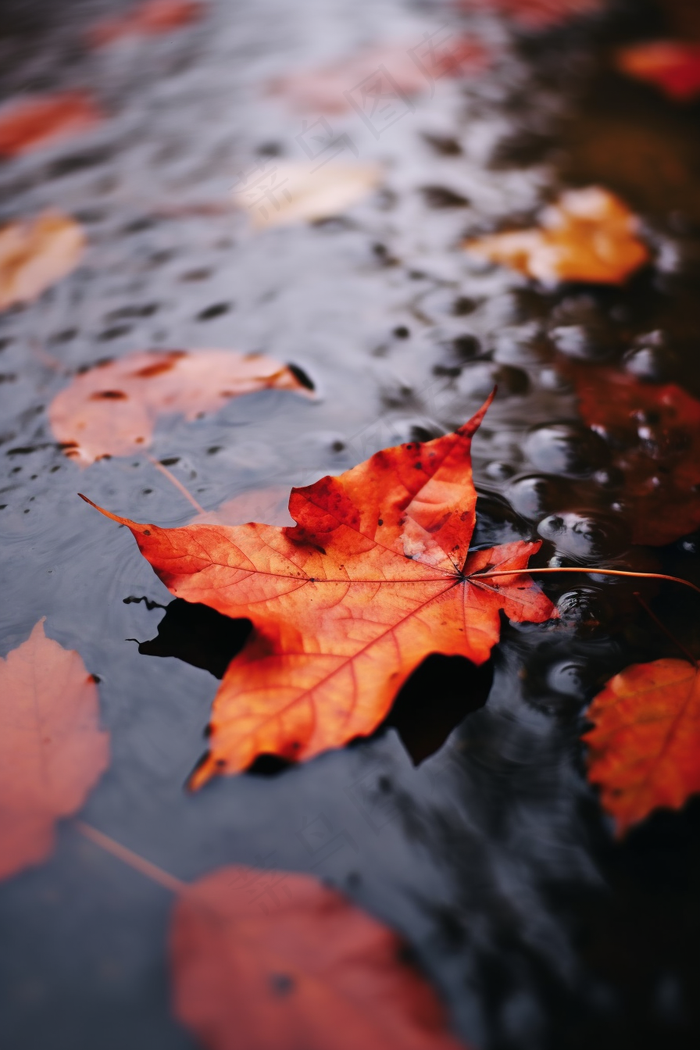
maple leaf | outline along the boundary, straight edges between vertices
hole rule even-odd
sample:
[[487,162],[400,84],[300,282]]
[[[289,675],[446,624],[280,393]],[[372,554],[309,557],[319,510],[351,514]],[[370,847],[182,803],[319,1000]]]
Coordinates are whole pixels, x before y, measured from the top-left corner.
[[338,477],[326,477],[305,488],[293,489],[288,505],[295,527],[194,525],[173,529],[141,524],[101,511],[131,529],[143,554],[172,593],[191,602],[200,602],[234,618],[250,618],[255,628],[241,654],[232,661],[215,698],[209,741],[211,750],[190,781],[196,788],[217,773],[241,771],[264,752],[299,761],[373,732],[387,714],[401,685],[430,652],[465,656],[478,665],[487,660],[500,635],[500,610],[515,621],[543,622],[555,615],[552,604],[528,577],[519,573],[494,580],[479,579],[489,569],[524,570],[541,543],[515,542],[486,550],[468,550],[475,522],[476,495],[471,476],[470,445],[490,401],[457,432],[423,443],[415,442],[384,450]]
[[382,169],[376,165],[326,164],[315,170],[302,162],[275,162],[263,178],[256,174],[251,186],[234,190],[233,200],[240,207],[253,212],[252,218],[254,226],[259,229],[289,224],[301,221],[312,221],[332,217],[342,213],[365,196],[378,185],[382,177]]
[[0,155],[11,157],[19,156],[59,140],[84,133],[103,121],[103,115],[90,95],[80,90],[14,100],[0,109]]
[[132,36],[158,35],[185,27],[201,19],[206,12],[206,5],[196,0],[146,0],[120,17],[105,19],[94,25],[88,34],[88,42],[94,47],[102,47]]
[[588,760],[589,780],[601,787],[602,806],[614,817],[618,837],[659,807],[679,809],[691,794],[700,790],[700,679],[698,667],[684,660],[662,659],[651,663],[634,665],[615,676],[595,698],[586,716],[595,726],[582,737],[589,749]]
[[472,35],[453,38],[451,34],[436,41],[429,36],[420,44],[406,42],[377,45],[318,69],[294,73],[274,80],[269,85],[270,92],[298,110],[331,114],[347,112],[362,106],[364,97],[377,98],[387,91],[405,96],[412,96],[428,90],[433,82],[443,76],[464,77],[478,75],[492,62],[492,50],[482,41]]
[[574,381],[581,415],[586,424],[611,437],[614,451],[613,464],[624,476],[623,501],[630,508],[634,543],[665,545],[692,531],[700,525],[700,402],[674,383],[659,384],[644,382],[611,366],[594,366],[568,361],[561,366],[565,374]]
[[85,250],[86,240],[82,227],[73,219],[55,211],[48,211],[31,220],[24,220],[10,223],[0,228],[0,311],[14,304],[31,301],[53,284],[71,272],[79,263]]
[[424,1050],[465,1050],[448,1031],[443,1007],[425,980],[402,959],[403,944],[400,937],[337,893],[310,876],[232,866],[221,869],[197,881],[178,897],[171,926],[171,952],[175,1016],[211,1050],[299,1050]]
[[269,388],[288,390],[312,397],[308,386],[293,369],[261,354],[242,354],[227,350],[171,351],[150,350],[131,353],[118,360],[98,365],[74,377],[70,385],[58,393],[49,406],[49,420],[56,439],[63,444],[66,455],[85,465],[105,456],[128,454],[149,444],[157,417],[164,414],[183,414],[188,422],[207,412],[216,411],[231,398]]
[[109,736],[99,729],[98,694],[94,679],[88,674],[78,653],[64,648],[44,635],[43,618],[35,626],[28,640],[0,660],[0,878],[6,878],[27,866],[40,863],[51,854],[54,844],[54,825],[57,819],[71,815],[81,808],[88,794],[109,764]]
[[591,14],[601,10],[603,5],[602,0],[459,0],[459,5],[463,10],[484,9],[491,9],[503,14],[528,29],[543,29],[562,24],[573,18]]
[[472,253],[509,266],[549,286],[565,280],[610,284],[621,284],[636,270],[650,260],[649,249],[637,238],[639,221],[621,200],[604,188],[593,186],[588,188],[565,191],[556,203],[544,209],[540,216],[540,227],[485,236],[465,242],[464,247]]
[[666,40],[657,40],[635,45],[617,50],[615,58],[617,68],[634,78],[651,83],[658,87],[671,99],[677,101],[691,100],[700,94],[700,44]]

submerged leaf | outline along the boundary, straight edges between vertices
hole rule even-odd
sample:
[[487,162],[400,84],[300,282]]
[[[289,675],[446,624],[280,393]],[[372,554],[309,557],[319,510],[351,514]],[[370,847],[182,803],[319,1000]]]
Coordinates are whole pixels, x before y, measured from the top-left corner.
[[298,72],[275,80],[270,85],[271,94],[280,97],[291,106],[303,112],[342,113],[354,110],[367,115],[370,121],[383,95],[388,91],[393,98],[398,96],[402,112],[407,108],[400,100],[431,89],[435,81],[445,76],[466,77],[480,74],[491,62],[491,51],[484,42],[475,37],[438,32],[418,43],[387,44],[375,46],[315,70]]
[[430,652],[465,656],[477,664],[485,663],[499,638],[501,610],[514,621],[543,622],[556,614],[550,602],[524,573],[480,581],[480,574],[492,568],[523,570],[541,544],[518,541],[487,550],[469,551],[475,520],[476,495],[472,481],[470,448],[486,407],[456,432],[426,443],[411,443],[385,450],[338,477],[326,477],[308,487],[292,490],[288,508],[297,525],[284,528],[255,524],[230,527],[203,524],[171,529],[139,524],[102,511],[130,528],[143,554],[172,593],[191,602],[201,602],[230,617],[250,619],[255,628],[241,654],[232,661],[214,701],[209,754],[191,778],[195,788],[218,773],[242,771],[263,753],[303,761],[375,730],[385,718],[401,685]]
[[0,878],[6,878],[27,866],[40,863],[51,854],[54,844],[54,824],[59,818],[72,815],[82,807],[90,791],[109,764],[109,736],[99,729],[98,694],[94,679],[88,674],[78,652],[63,649],[56,641],[45,637],[42,618],[34,628],[28,640],[0,660]]
[[556,203],[546,208],[541,214],[538,228],[489,235],[465,242],[464,247],[473,254],[507,265],[548,285],[564,281],[575,281],[612,284],[622,283],[636,270],[650,260],[649,250],[638,238],[639,221],[619,198],[603,188],[594,186],[564,192]]
[[59,140],[75,136],[92,129],[105,118],[90,95],[80,90],[50,95],[33,97],[11,101],[0,110],[0,154],[9,157],[19,156]]
[[157,417],[167,414],[182,414],[189,422],[204,413],[216,411],[233,397],[270,388],[289,390],[311,396],[308,388],[292,369],[261,354],[242,354],[227,350],[171,351],[152,350],[132,353],[119,360],[98,365],[76,376],[69,386],[56,395],[49,407],[49,418],[55,438],[64,445],[66,454],[82,464],[89,464],[104,456],[124,455],[149,445]]
[[490,9],[503,14],[527,29],[545,29],[565,23],[574,18],[592,14],[602,9],[604,0],[459,0],[459,5],[463,10]]
[[106,19],[97,23],[88,33],[88,42],[95,47],[102,47],[132,36],[158,35],[185,27],[201,19],[206,12],[206,5],[198,0],[146,0],[134,7],[123,16]]
[[700,526],[700,402],[674,383],[663,384],[644,382],[611,366],[593,366],[567,361],[564,371],[575,383],[582,418],[590,426],[610,437],[614,453],[613,463],[623,478],[621,499],[632,511],[634,543],[660,545],[670,543]]
[[233,198],[236,205],[250,211],[254,227],[265,228],[305,221],[321,220],[339,215],[371,192],[381,182],[382,170],[378,165],[327,164],[315,170],[307,163],[295,162],[267,161],[265,175],[256,177],[248,189],[244,186],[234,191]]
[[31,301],[56,282],[71,272],[79,263],[85,250],[86,240],[82,227],[73,219],[59,212],[49,211],[32,220],[17,221],[0,228],[0,311],[14,304]]
[[595,725],[583,738],[589,749],[588,761],[589,779],[601,787],[601,798],[606,811],[614,817],[618,837],[659,807],[679,809],[691,794],[700,791],[700,676],[697,667],[684,660],[662,659],[651,663],[633,665],[611,679],[590,706],[587,717]]
[[465,1050],[449,1032],[443,1008],[427,982],[401,958],[405,946],[395,933],[348,901],[343,895],[306,875],[227,866],[195,882],[177,901],[172,923],[171,946],[175,1016],[210,1050],[418,1050]]
[[700,43],[686,43],[679,41],[655,40],[620,49],[616,55],[616,65],[623,72],[637,79],[651,83],[658,87],[670,98],[677,101],[688,101],[700,95]]

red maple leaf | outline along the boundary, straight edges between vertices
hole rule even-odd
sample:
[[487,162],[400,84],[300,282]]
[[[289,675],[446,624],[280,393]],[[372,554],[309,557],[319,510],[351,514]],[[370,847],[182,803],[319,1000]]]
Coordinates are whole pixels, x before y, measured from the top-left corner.
[[109,763],[109,737],[100,730],[97,688],[77,652],[63,649],[57,642],[45,636],[42,619],[35,626],[28,640],[0,660],[0,878],[8,877],[25,867],[45,860],[53,850],[55,821],[77,812]]
[[611,439],[614,452],[613,464],[623,473],[622,499],[632,510],[634,543],[664,545],[692,531],[700,524],[700,402],[674,383],[659,384],[644,382],[611,366],[593,366],[569,361],[561,367],[575,382],[581,415],[586,423]]
[[465,1050],[448,1031],[444,1009],[425,979],[402,959],[403,944],[399,936],[336,892],[307,875],[229,866],[204,877],[185,889],[176,902],[171,935],[175,1015],[211,1050],[360,1050]]
[[611,680],[591,704],[587,717],[595,725],[583,738],[589,748],[588,767],[590,781],[600,786],[604,808],[614,817],[618,836],[659,807],[680,808],[692,793],[700,791],[700,676],[696,665],[677,659],[662,659],[651,663],[630,666]]
[[90,95],[82,91],[71,91],[42,96],[37,96],[10,100],[0,111],[0,154],[9,157],[19,156],[59,140],[81,134],[94,128],[105,118]]
[[658,87],[670,98],[676,101],[688,101],[700,95],[700,44],[696,42],[686,43],[679,41],[655,40],[620,49],[616,55],[616,64],[621,71],[637,79],[651,83]]
[[[522,571],[541,544],[518,541],[487,550],[469,551],[477,505],[470,460],[471,439],[489,404],[456,432],[426,443],[410,443],[384,450],[339,477],[325,477],[309,487],[292,490],[289,507],[295,527],[195,525],[172,529],[139,524],[102,511],[130,528],[141,550],[173,595],[205,604],[231,617],[249,618],[256,627],[243,651],[229,666],[214,703],[209,755],[192,777],[195,788],[217,773],[241,771],[264,752],[299,761],[373,732],[387,714],[401,685],[430,652],[465,656],[478,665],[487,660],[500,635],[500,611],[515,621],[542,622],[555,615],[552,604]],[[486,579],[487,570],[516,570],[512,576]]]
[[602,8],[602,0],[460,0],[460,7],[466,10],[478,8],[492,9],[504,15],[528,29],[543,29],[562,24],[574,18],[594,13]]

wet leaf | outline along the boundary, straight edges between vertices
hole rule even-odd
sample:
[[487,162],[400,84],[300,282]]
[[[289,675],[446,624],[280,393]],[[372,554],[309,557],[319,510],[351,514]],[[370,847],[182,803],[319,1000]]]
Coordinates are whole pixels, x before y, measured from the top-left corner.
[[[492,58],[490,47],[476,37],[446,34],[442,32],[423,40],[375,46],[315,70],[299,72],[271,81],[270,92],[301,112],[333,114],[351,111],[363,113],[369,101],[367,115],[370,119],[375,110],[375,99],[388,91],[393,95],[408,97],[433,89],[435,81],[445,76],[466,77],[477,75],[490,65]],[[309,138],[307,145],[312,146],[313,140]],[[340,144],[346,147],[343,137]]]
[[210,1050],[359,1050],[460,1050],[461,1044],[449,1033],[441,1003],[423,977],[403,960],[404,945],[400,938],[376,919],[370,917],[336,891],[305,875],[227,866],[197,881],[176,903],[171,932],[171,948],[175,1015]]
[[616,65],[623,72],[635,78],[655,85],[670,98],[676,101],[688,101],[700,95],[700,44],[666,40],[656,40],[635,45],[619,50],[616,55]]
[[458,431],[423,444],[416,442],[385,450],[339,477],[326,477],[308,487],[292,490],[289,507],[295,527],[192,525],[174,530],[139,524],[102,512],[130,528],[143,554],[172,593],[191,602],[201,602],[230,617],[250,619],[255,628],[241,654],[232,661],[215,699],[207,757],[191,778],[195,788],[216,774],[244,770],[262,753],[301,761],[374,731],[387,714],[400,687],[429,653],[465,656],[478,665],[486,662],[500,635],[500,610],[515,621],[543,622],[555,614],[550,602],[525,574],[481,581],[477,574],[490,568],[524,569],[541,544],[518,541],[487,550],[468,551],[475,523],[476,496],[471,475],[470,442],[488,405]]
[[249,212],[254,226],[260,229],[299,222],[325,219],[341,214],[372,191],[382,180],[382,168],[372,164],[327,164],[315,171],[309,163],[278,161],[266,161],[263,176],[255,176],[249,188],[243,187],[234,191],[233,197],[235,204]]
[[49,407],[49,418],[54,435],[65,447],[66,455],[85,465],[105,456],[125,455],[148,446],[158,417],[168,414],[181,414],[189,422],[205,413],[216,411],[233,397],[270,388],[294,391],[311,397],[309,389],[298,377],[294,370],[261,354],[242,354],[227,350],[171,351],[150,350],[132,353],[119,360],[98,365],[79,375],[53,399]]
[[72,815],[82,807],[90,791],[109,764],[109,736],[99,729],[98,691],[93,678],[88,674],[78,653],[61,647],[56,641],[46,638],[42,619],[35,626],[28,640],[0,660],[0,878],[6,878],[28,866],[40,863],[50,855],[54,846],[54,825],[58,819]]
[[621,499],[631,510],[634,543],[664,545],[700,527],[700,402],[674,383],[660,384],[645,382],[609,366],[598,367],[568,362],[562,368],[575,384],[582,419],[590,426],[610,437],[615,452],[613,462],[624,478]]
[[86,238],[82,228],[74,219],[55,211],[48,211],[31,220],[16,221],[0,228],[0,311],[18,303],[29,302],[77,267],[85,250]]
[[595,725],[583,738],[589,749],[588,760],[589,780],[601,787],[601,798],[606,811],[614,817],[618,837],[659,807],[679,809],[690,795],[700,790],[700,680],[697,667],[687,661],[661,658],[653,663],[633,665],[611,679],[589,708],[587,717]]
[[207,5],[197,0],[145,0],[120,17],[106,19],[97,23],[88,33],[88,42],[95,47],[102,47],[126,38],[138,36],[158,35],[180,29],[200,20],[206,13]]
[[557,202],[542,211],[538,228],[493,234],[465,242],[464,247],[472,253],[509,266],[549,286],[564,281],[575,281],[610,284],[620,284],[650,259],[650,252],[638,237],[639,221],[619,198],[601,187],[592,187],[564,192]]
[[459,5],[463,10],[488,9],[501,13],[527,29],[545,29],[565,23],[574,18],[595,13],[603,8],[603,0],[459,0]]
[[105,118],[90,95],[81,91],[67,92],[10,101],[0,111],[0,155],[7,157],[19,156],[57,141],[79,135],[97,126]]

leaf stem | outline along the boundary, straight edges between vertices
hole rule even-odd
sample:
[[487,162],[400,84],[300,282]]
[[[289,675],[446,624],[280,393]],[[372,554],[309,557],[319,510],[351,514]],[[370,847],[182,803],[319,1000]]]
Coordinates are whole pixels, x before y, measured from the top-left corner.
[[476,580],[506,576],[545,574],[579,573],[591,575],[601,575],[642,579],[655,579],[664,580],[681,584],[693,589],[696,593],[700,594],[700,587],[684,579],[665,574],[603,569],[592,567],[547,567],[543,568],[524,568],[509,570],[496,570],[473,574],[472,579]]
[[85,837],[98,846],[152,881],[177,895],[189,889],[189,885],[165,871],[92,826],[82,821],[76,820],[74,824],[77,830]]
[[204,514],[206,513],[204,509],[191,494],[187,489],[174,475],[171,471],[150,454],[146,453],[146,457],[156,469],[158,469],[191,504],[198,512]]

